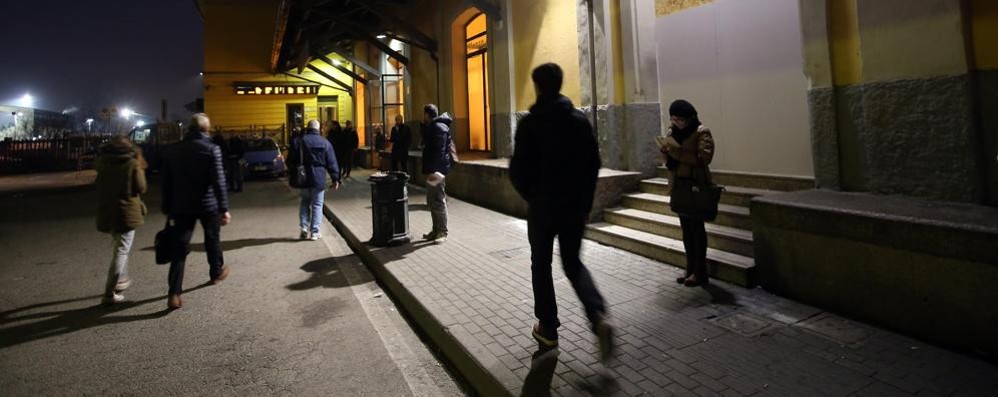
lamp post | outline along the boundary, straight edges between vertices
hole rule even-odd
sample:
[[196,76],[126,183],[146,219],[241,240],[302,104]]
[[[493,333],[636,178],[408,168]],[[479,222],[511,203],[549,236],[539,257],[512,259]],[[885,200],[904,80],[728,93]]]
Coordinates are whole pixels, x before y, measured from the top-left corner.
[[88,136],[91,135],[92,130],[91,128],[94,121],[94,119],[92,118],[88,118],[85,122],[87,126],[87,134]]

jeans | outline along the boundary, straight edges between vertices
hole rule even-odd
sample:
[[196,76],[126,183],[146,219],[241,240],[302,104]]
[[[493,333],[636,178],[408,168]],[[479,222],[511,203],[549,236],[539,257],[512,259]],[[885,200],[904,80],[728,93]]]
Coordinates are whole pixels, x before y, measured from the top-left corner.
[[687,265],[686,270],[686,275],[695,275],[699,279],[706,279],[708,275],[706,262],[707,238],[704,221],[697,219],[685,217],[680,217],[680,221],[682,230],[684,248],[686,252]]
[[448,233],[447,222],[447,197],[445,189],[445,180],[440,182],[437,186],[431,186],[427,185],[427,205],[431,214],[432,224],[432,231],[439,233]]
[[186,258],[189,251],[189,244],[192,237],[195,224],[200,221],[204,232],[204,246],[209,266],[209,276],[213,279],[221,274],[224,263],[220,242],[221,215],[213,212],[196,215],[187,214],[171,215],[178,231],[175,236],[177,240],[174,246],[179,248],[174,253],[171,263],[168,276],[169,294],[180,294],[183,290],[184,271]]
[[300,190],[301,199],[299,211],[300,223],[300,229],[309,231],[313,234],[319,233],[322,219],[323,219],[323,211],[324,195],[325,189],[317,188],[306,188]]
[[531,249],[531,269],[535,316],[546,330],[555,331],[560,325],[552,275],[553,238],[558,237],[563,270],[583,305],[587,318],[595,329],[605,312],[605,303],[590,274],[582,262],[579,255],[585,226],[586,216],[577,214],[571,215],[556,215],[546,211],[538,211],[530,210],[528,216],[528,237]]
[[106,283],[105,293],[110,294],[114,289],[118,281],[123,280],[127,278],[127,271],[128,257],[134,240],[135,230],[131,230],[123,233],[116,232],[112,232],[113,252]]

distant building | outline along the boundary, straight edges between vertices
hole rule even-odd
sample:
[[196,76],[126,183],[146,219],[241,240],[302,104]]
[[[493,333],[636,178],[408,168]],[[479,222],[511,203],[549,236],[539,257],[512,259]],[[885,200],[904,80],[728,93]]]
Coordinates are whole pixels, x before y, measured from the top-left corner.
[[74,128],[74,116],[46,110],[14,106],[0,106],[0,139],[7,139],[22,140],[40,136],[45,138],[59,136],[73,132]]

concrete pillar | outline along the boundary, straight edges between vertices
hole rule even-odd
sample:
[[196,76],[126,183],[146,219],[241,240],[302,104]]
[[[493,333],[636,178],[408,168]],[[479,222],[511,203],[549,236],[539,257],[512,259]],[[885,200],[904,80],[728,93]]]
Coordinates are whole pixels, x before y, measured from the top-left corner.
[[500,5],[501,19],[490,15],[488,24],[489,50],[491,55],[489,59],[490,103],[492,119],[491,127],[493,144],[492,157],[496,158],[511,157],[513,150],[513,132],[516,121],[516,96],[513,72],[515,65],[514,53],[512,48],[513,38],[513,25],[507,22],[512,20],[512,0],[501,0]]

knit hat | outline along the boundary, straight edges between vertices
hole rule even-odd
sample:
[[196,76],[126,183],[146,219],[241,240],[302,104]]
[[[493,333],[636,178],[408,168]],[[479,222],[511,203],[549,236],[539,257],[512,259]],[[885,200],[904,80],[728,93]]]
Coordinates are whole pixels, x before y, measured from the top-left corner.
[[670,116],[674,116],[681,117],[687,119],[697,119],[698,115],[696,110],[694,106],[689,102],[683,99],[679,99],[672,102],[669,108],[669,112]]

